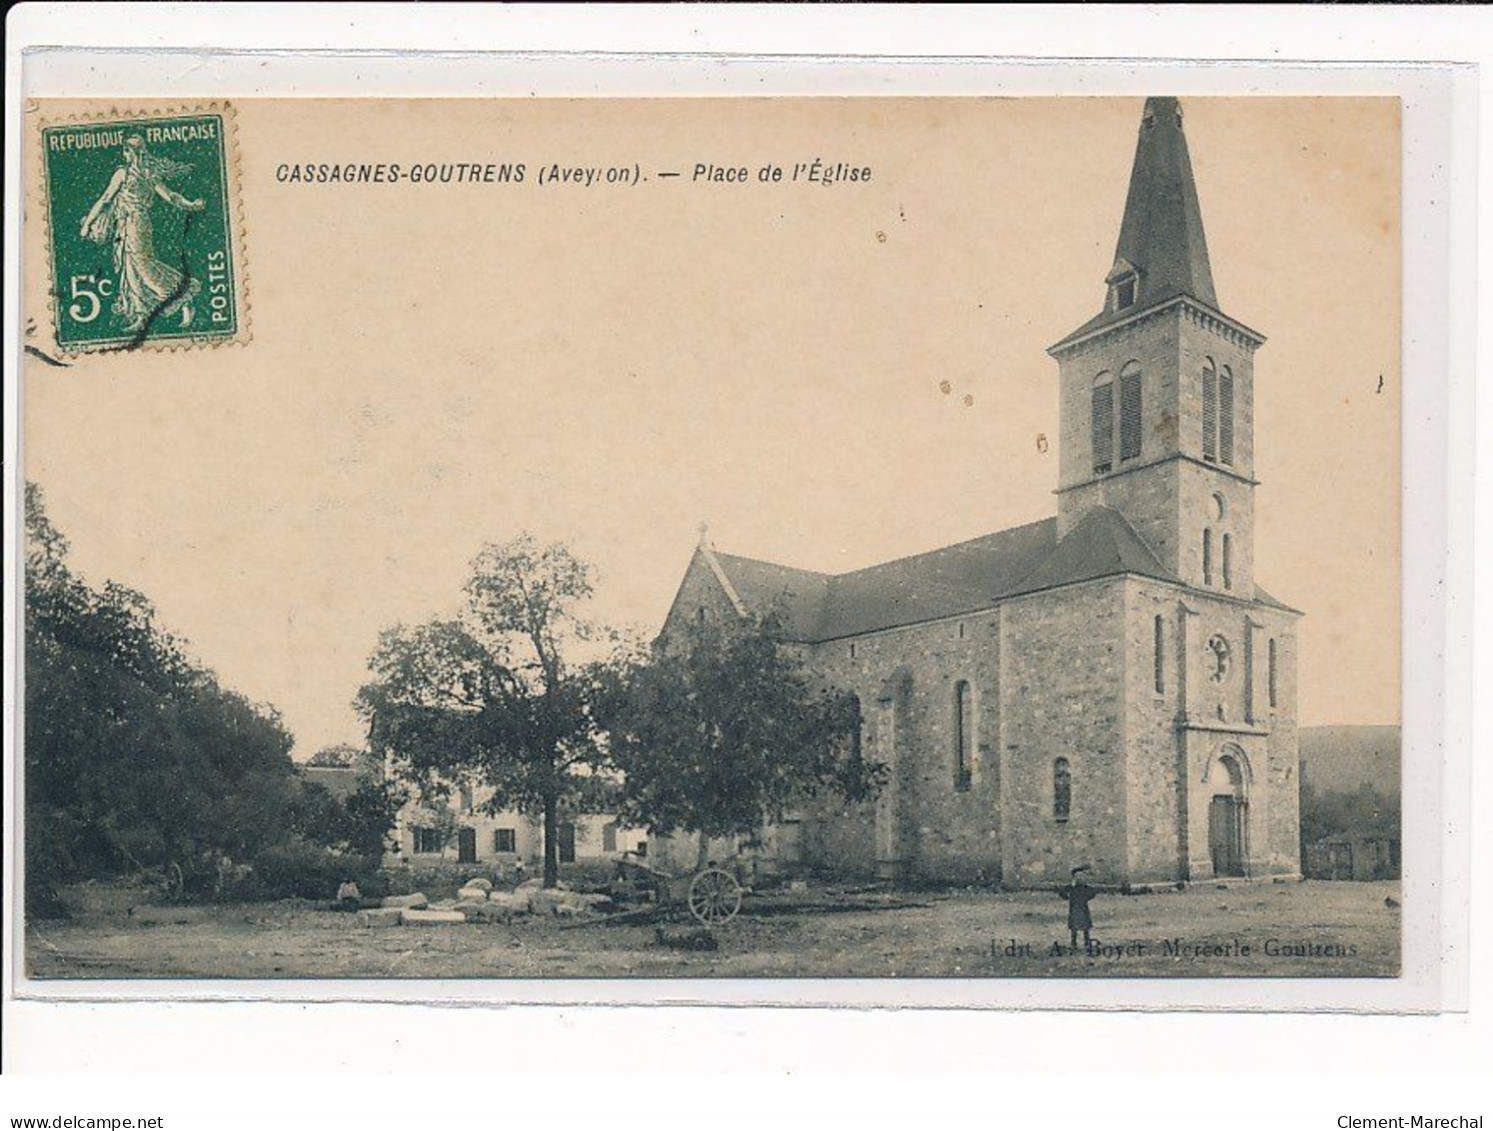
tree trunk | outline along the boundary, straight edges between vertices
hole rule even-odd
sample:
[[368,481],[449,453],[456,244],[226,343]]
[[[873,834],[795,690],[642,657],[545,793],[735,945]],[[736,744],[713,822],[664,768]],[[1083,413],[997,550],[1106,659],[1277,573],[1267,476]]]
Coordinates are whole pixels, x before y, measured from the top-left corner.
[[550,889],[556,887],[558,880],[558,824],[557,801],[553,799],[546,799],[543,816],[544,826],[544,851],[543,888]]
[[704,870],[709,862],[709,845],[710,839],[707,833],[703,830],[698,834],[699,838],[695,870],[697,873]]

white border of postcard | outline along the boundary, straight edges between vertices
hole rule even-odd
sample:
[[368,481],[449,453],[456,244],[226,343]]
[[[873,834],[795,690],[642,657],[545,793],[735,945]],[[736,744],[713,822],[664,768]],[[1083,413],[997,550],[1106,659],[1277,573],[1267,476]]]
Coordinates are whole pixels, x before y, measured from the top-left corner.
[[[675,1004],[1053,1009],[1260,1010],[1413,1012],[1465,1008],[1467,980],[1471,636],[1461,627],[1470,608],[1475,194],[1475,74],[1464,68],[1052,61],[975,59],[627,57],[451,54],[442,56],[317,54],[86,52],[39,48],[27,58],[21,89],[11,55],[7,108],[15,122],[18,96],[351,96],[571,95],[580,96],[817,94],[1139,95],[1163,87],[1178,94],[1395,94],[1403,99],[1405,160],[1404,729],[1404,941],[1402,977],[1394,980],[1169,980],[769,981],[554,981],[36,982],[20,975],[20,917],[4,941],[8,989],[16,999],[405,1002],[480,1004]],[[20,621],[14,584],[16,517],[6,533],[7,687],[14,687],[14,644]],[[6,695],[7,844],[14,820],[14,699]],[[5,212],[15,248],[17,132],[10,133]],[[14,305],[7,313],[7,407],[14,406],[17,343]],[[6,854],[6,907],[17,908],[14,852]],[[15,414],[6,412],[6,456],[18,451]],[[6,497],[16,499],[15,460],[6,458]],[[7,293],[16,294],[13,256],[6,258]]]

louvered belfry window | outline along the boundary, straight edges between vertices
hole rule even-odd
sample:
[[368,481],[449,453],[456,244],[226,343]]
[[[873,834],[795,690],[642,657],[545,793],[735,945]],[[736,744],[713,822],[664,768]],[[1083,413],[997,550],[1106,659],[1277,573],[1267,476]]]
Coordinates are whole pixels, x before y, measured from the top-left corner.
[[1218,405],[1218,377],[1211,360],[1205,366],[1203,374],[1203,422],[1203,454],[1205,461],[1217,461]]
[[1219,402],[1219,458],[1223,464],[1233,465],[1234,403],[1234,383],[1231,369],[1224,365],[1219,372],[1218,398]]
[[1142,447],[1142,393],[1141,374],[1137,371],[1122,374],[1120,384],[1120,458],[1122,462],[1140,456]]
[[1092,437],[1093,469],[1095,474],[1108,473],[1112,468],[1114,407],[1112,383],[1106,377],[1101,379],[1102,383],[1095,386],[1092,392]]

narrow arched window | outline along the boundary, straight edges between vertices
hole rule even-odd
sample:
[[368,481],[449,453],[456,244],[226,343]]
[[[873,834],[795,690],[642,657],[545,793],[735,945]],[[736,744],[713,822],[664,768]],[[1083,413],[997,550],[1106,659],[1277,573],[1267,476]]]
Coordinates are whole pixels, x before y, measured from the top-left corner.
[[1271,638],[1268,643],[1268,665],[1267,669],[1268,675],[1268,700],[1271,708],[1276,708],[1278,699],[1277,680],[1278,667],[1277,644],[1275,639]]
[[1065,822],[1069,819],[1071,807],[1072,787],[1070,770],[1068,760],[1061,757],[1055,760],[1053,770],[1053,816],[1056,821]]
[[1231,549],[1231,535],[1225,532],[1222,536],[1222,558],[1221,562],[1222,572],[1222,580],[1224,588],[1228,589],[1232,588]]
[[1211,358],[1206,361],[1203,373],[1202,437],[1203,445],[1203,458],[1211,462],[1217,461],[1218,403],[1218,376]]
[[1203,533],[1202,554],[1203,576],[1205,585],[1211,585],[1213,576],[1212,563],[1212,536],[1211,529],[1205,528]]
[[1112,379],[1109,373],[1102,373],[1096,380],[1092,391],[1091,418],[1093,468],[1095,474],[1106,474],[1112,469],[1113,453],[1114,395]]
[[1154,690],[1158,693],[1163,693],[1165,689],[1164,678],[1164,624],[1162,616],[1158,615],[1154,617],[1153,636],[1153,672]]
[[1120,456],[1121,462],[1140,457],[1142,450],[1142,379],[1138,364],[1131,361],[1122,372],[1120,382]]
[[1231,370],[1228,366],[1222,366],[1219,372],[1218,397],[1219,405],[1219,458],[1223,464],[1233,465],[1234,411],[1234,382]]
[[972,778],[972,745],[973,715],[971,689],[968,682],[961,680],[955,686],[954,722],[955,738],[954,748],[955,758],[955,770],[954,783],[956,791],[964,791],[970,789]]

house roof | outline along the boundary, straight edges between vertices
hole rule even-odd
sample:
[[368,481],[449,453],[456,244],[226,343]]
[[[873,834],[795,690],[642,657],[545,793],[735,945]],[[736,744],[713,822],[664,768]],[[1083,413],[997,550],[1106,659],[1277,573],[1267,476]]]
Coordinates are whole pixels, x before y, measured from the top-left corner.
[[[812,643],[986,610],[1006,599],[1081,582],[1123,575],[1143,576],[1181,585],[1118,511],[1098,505],[1062,541],[1056,538],[1056,519],[1050,518],[929,552],[838,575],[802,570],[766,561],[704,549],[745,611],[777,610],[784,619],[784,637],[795,642]],[[1293,611],[1257,587],[1254,596],[1258,603]]]
[[342,800],[354,793],[364,779],[364,775],[355,767],[314,766],[302,764],[297,767],[304,780],[327,789],[336,799]]

